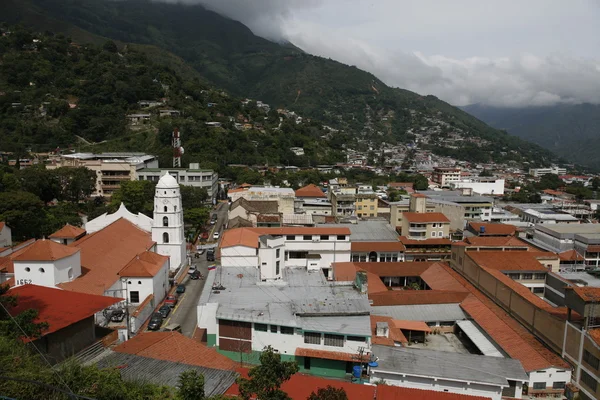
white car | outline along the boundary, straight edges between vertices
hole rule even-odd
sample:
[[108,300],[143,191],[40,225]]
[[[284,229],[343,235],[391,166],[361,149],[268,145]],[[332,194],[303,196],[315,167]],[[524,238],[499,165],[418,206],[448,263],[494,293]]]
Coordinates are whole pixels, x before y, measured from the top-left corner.
[[218,240],[220,236],[220,234],[218,231],[213,233],[213,238],[214,240]]

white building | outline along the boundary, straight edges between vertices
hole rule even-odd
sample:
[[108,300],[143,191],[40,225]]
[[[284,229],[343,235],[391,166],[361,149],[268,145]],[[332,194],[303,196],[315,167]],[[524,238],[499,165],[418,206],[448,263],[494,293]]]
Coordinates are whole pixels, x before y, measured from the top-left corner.
[[179,185],[176,179],[168,173],[161,178],[156,186],[154,205],[154,216],[152,230],[152,239],[157,243],[157,253],[170,257],[170,261],[171,269],[176,270],[186,262],[186,243],[184,231],[183,212]]
[[5,222],[0,221],[0,249],[12,246],[12,242],[11,231],[10,227],[4,223]]
[[340,228],[284,227],[285,228],[236,228],[225,232],[220,245],[221,257],[221,266],[226,267],[233,267],[240,266],[257,268],[262,280],[267,281],[281,279],[281,272],[284,267],[301,267],[313,271],[323,270],[326,277],[332,277],[331,270],[331,264],[337,262],[350,262],[351,255],[350,230],[346,228]]
[[474,177],[476,178],[463,179],[450,183],[450,187],[453,189],[461,189],[466,188],[471,189],[473,193],[481,195],[504,195],[505,180],[491,177]]
[[547,174],[564,175],[565,175],[567,171],[566,168],[562,168],[557,166],[553,166],[549,168],[535,168],[529,169],[529,175],[531,175],[535,177],[539,177]]
[[529,377],[519,361],[510,358],[496,357],[400,347],[372,345],[372,353],[377,359],[378,366],[370,368],[370,382],[374,383],[383,380],[389,385],[485,397],[494,400],[500,400],[505,396],[512,398],[522,398],[523,383],[529,383]]
[[432,176],[431,180],[436,183],[437,183],[442,187],[449,187],[451,184],[459,181],[461,177],[461,168],[454,168],[456,167],[449,168],[435,167]]
[[294,208],[295,194],[294,190],[290,188],[270,187],[253,186],[249,188],[242,188],[230,190],[228,192],[228,197],[234,202],[241,197],[245,198],[247,200],[276,200],[278,203],[278,211],[282,214],[294,214]]
[[522,211],[521,216],[522,221],[534,224],[579,224],[580,222],[578,219],[567,213],[562,212],[549,209],[526,209]]
[[158,182],[160,178],[168,173],[175,178],[180,185],[204,188],[207,190],[209,199],[213,200],[216,199],[219,190],[218,175],[215,171],[206,169],[200,169],[199,163],[190,163],[189,168],[187,169],[171,168],[146,168],[138,171],[137,174],[139,180],[146,180],[154,182]]
[[141,213],[134,214],[127,210],[127,209],[122,202],[117,212],[111,214],[105,213],[94,219],[89,221],[85,225],[85,231],[89,234],[96,232],[108,226],[114,222],[122,218],[130,222],[145,231],[150,232],[152,229],[154,223],[153,219]]

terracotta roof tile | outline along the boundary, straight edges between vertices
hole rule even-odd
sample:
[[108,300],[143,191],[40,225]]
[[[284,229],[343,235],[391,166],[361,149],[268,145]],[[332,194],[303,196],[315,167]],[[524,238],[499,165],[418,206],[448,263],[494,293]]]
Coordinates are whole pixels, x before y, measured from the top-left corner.
[[450,291],[422,290],[389,290],[386,292],[368,294],[373,306],[404,305],[442,304],[457,304],[462,302],[469,294],[468,292],[458,291],[460,292]]
[[426,239],[422,240],[410,239],[405,236],[400,236],[399,239],[407,248],[408,251],[410,246],[416,246],[414,247],[423,246],[441,246],[446,245],[450,246],[453,242],[449,239],[445,238],[434,238]]
[[130,261],[118,274],[119,276],[126,277],[151,277],[156,276],[161,269],[165,264],[169,258],[150,251],[146,251],[139,254]]
[[355,264],[352,262],[338,262],[332,264],[334,280],[337,281],[354,281],[356,276],[356,272],[357,270]]
[[433,290],[451,291],[458,292],[467,292],[468,290],[459,282],[451,276],[447,275],[444,265],[439,263],[435,263],[426,270],[419,277]]
[[578,254],[576,250],[572,249],[561,253],[559,253],[560,260],[563,261],[583,261],[584,259],[583,255]]
[[18,296],[17,302],[17,306],[10,309],[11,315],[16,315],[25,310],[30,309],[34,309],[39,312],[36,322],[46,322],[50,326],[42,333],[45,335],[59,330],[94,315],[97,312],[101,311],[110,306],[123,300],[120,298],[92,295],[88,294],[71,292],[49,287],[27,284],[10,289],[8,294]]
[[[395,346],[395,343],[408,343],[408,341],[402,333],[400,329],[395,326],[392,317],[371,315],[370,317],[371,325],[371,340],[372,344],[377,344],[389,346]],[[386,322],[388,325],[388,337],[380,337],[376,335],[376,324],[379,322]]]
[[600,301],[600,288],[596,287],[586,286],[573,286],[566,289],[573,290],[583,301],[587,302],[596,301]]
[[[479,236],[493,235],[500,236],[511,236],[515,234],[516,230],[516,226],[507,224],[497,223],[470,222],[469,225]],[[486,231],[481,234],[480,230],[483,227]]]
[[306,186],[299,189],[295,191],[295,195],[296,197],[319,198],[326,198],[326,196],[322,190],[314,184],[310,184]]
[[264,215],[262,214],[257,216],[257,222],[265,222],[269,223],[270,222],[272,223],[281,221],[281,216],[279,215]]
[[502,236],[490,237],[475,236],[463,239],[467,246],[473,246],[506,247],[522,247],[532,249],[527,243],[513,236]]
[[435,391],[409,388],[386,385],[377,385],[377,395],[376,400],[408,400],[406,399],[415,400],[489,400],[488,397],[475,396],[460,394]]
[[[448,218],[442,213],[436,212],[419,213],[413,212],[405,212],[401,215],[406,221],[416,223],[442,222],[450,222]],[[411,196],[416,197],[416,194]]]
[[367,284],[368,282],[367,291],[368,295],[379,293],[385,293],[389,291],[389,289],[382,281],[379,276],[369,272],[366,272],[367,278]]
[[351,252],[369,252],[373,251],[380,252],[401,252],[405,250],[405,246],[401,242],[397,241],[388,241],[384,242],[351,242]]
[[60,229],[49,236],[49,238],[57,238],[72,239],[76,239],[86,233],[85,229],[68,224]]
[[225,356],[220,354],[214,349],[187,337],[177,332],[143,332],[114,348],[114,351],[136,355],[151,358],[197,366],[225,370],[236,370],[237,363]]
[[393,320],[393,325],[397,328],[403,330],[421,331],[426,332],[432,332],[431,328],[423,321]]
[[95,294],[102,294],[114,284],[119,278],[118,273],[137,255],[152,248],[156,244],[152,240],[150,234],[125,219],[121,218],[101,230],[85,236],[75,242],[70,244],[69,247],[81,249],[82,275],[73,281],[57,285],[66,290]]
[[[354,353],[350,353],[331,351],[320,350],[297,347],[295,352],[295,356],[299,356],[306,357],[326,359],[330,360],[347,361],[359,361],[359,356]],[[363,355],[363,360],[368,361],[370,356]]]
[[541,264],[537,257],[559,258],[555,254],[529,251],[472,251],[465,254],[480,266],[491,269],[502,271],[534,271],[547,272],[548,268]]
[[13,259],[21,254],[26,251],[31,244],[35,243],[35,239],[31,239],[30,241],[21,244],[19,245],[25,244],[25,246],[19,249],[14,251],[9,255],[4,257],[0,257],[0,271],[4,271],[6,273],[14,273],[14,264]]
[[415,193],[411,195],[411,197],[418,198],[427,198],[427,196],[423,194],[419,193]]
[[12,258],[15,261],[55,261],[72,255],[78,252],[80,250],[57,243],[51,240],[42,239],[37,241],[31,245],[26,247],[25,251]]

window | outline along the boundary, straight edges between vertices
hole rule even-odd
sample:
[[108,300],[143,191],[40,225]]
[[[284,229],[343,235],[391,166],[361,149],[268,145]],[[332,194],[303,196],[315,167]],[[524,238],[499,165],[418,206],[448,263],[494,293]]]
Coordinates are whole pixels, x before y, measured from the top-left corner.
[[545,278],[545,274],[543,273],[538,273],[534,274],[534,279],[537,280],[544,280]]
[[593,376],[589,375],[588,373],[583,370],[581,372],[581,382],[586,384],[584,385],[588,386],[593,392],[596,392],[598,383]]
[[311,364],[310,362],[311,358],[309,357],[303,357],[304,359],[304,369],[306,370],[310,370],[310,364]]
[[276,261],[276,275],[279,275],[280,273],[280,261]]
[[508,275],[511,279],[516,280],[520,279],[520,274],[518,273],[509,273]]
[[163,243],[169,243],[169,234],[166,232],[164,232],[163,235]]
[[255,331],[266,332],[267,332],[267,325],[265,324],[255,323],[254,326]]
[[370,213],[369,215],[370,217],[374,217],[374,213]]
[[524,280],[529,280],[533,279],[533,274],[531,273],[523,273],[521,279]]
[[374,210],[374,206],[372,206],[374,205],[370,206],[370,210]]
[[276,249],[276,258],[280,258],[280,249]]
[[130,302],[133,303],[139,303],[139,291],[131,291],[130,294]]
[[312,235],[303,235],[303,240],[307,241],[312,240]]
[[282,334],[289,335],[293,335],[294,333],[294,328],[290,327],[281,326],[280,329],[280,333]]
[[295,240],[295,235],[286,235],[286,240],[291,241]]
[[270,329],[271,333],[277,333],[278,331],[278,326],[276,325],[270,325]]
[[600,365],[600,360],[589,352],[590,351],[584,350],[583,359],[588,365],[597,370],[599,369]]
[[324,241],[328,241],[329,239],[329,235],[320,235],[320,240]]
[[164,212],[167,212],[168,210],[167,206],[164,206]]
[[174,206],[174,211],[177,212],[177,206]]
[[351,261],[354,262],[359,262],[359,255],[357,254],[352,254]]
[[436,237],[436,232],[434,231],[431,232],[431,237]]
[[362,210],[362,205],[358,205],[358,210]]
[[328,346],[330,346],[343,347],[344,343],[344,335],[325,334],[325,339],[324,344]]
[[544,292],[544,288],[542,287],[534,287],[533,289],[533,293],[538,294],[543,294]]
[[337,240],[345,241],[346,239],[346,235],[337,235]]
[[357,336],[348,336],[345,338],[349,341],[362,342],[366,342],[365,337]]
[[168,227],[168,217],[164,216],[166,217],[163,217],[163,227]]
[[308,254],[308,252],[295,251],[291,251],[288,253],[289,259],[306,259]]
[[546,383],[544,382],[534,382],[533,387],[534,390],[542,390],[546,389]]
[[39,268],[39,272],[44,273],[45,273],[45,269],[43,268]]
[[564,389],[566,385],[566,382],[554,382],[553,385],[553,389]]
[[321,344],[321,333],[313,332],[304,332],[304,343],[307,344],[317,344],[317,345]]

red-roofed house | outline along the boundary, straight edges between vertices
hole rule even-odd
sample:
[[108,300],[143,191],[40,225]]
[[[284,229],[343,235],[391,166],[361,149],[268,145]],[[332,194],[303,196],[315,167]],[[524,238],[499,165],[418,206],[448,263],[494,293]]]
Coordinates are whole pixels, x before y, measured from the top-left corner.
[[413,212],[404,212],[402,218],[402,235],[412,240],[423,240],[433,238],[437,239],[449,237],[450,221],[444,214],[437,212],[427,212],[423,213]]
[[61,243],[67,245],[83,237],[87,233],[84,229],[68,224],[67,223],[64,227],[55,232],[49,236],[50,239],[58,243]]
[[119,298],[100,296],[72,292],[41,286],[28,284],[11,289],[7,294],[17,296],[17,305],[9,310],[10,314],[14,316],[28,309],[33,309],[39,312],[36,322],[46,322],[49,328],[42,332],[42,336],[38,339],[24,338],[25,341],[32,341],[38,349],[47,354],[49,359],[53,362],[59,362],[73,355],[98,340],[94,319],[94,315],[123,300]]
[[498,223],[469,222],[467,229],[468,232],[476,236],[484,236],[488,237],[493,236],[514,236],[516,232],[516,227],[513,225]]
[[308,185],[303,187],[295,191],[296,198],[303,199],[309,199],[324,198],[328,197],[324,193],[320,188],[313,184]]

